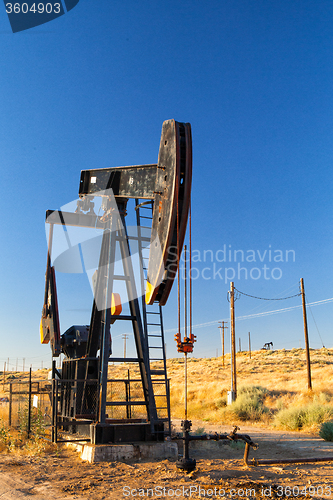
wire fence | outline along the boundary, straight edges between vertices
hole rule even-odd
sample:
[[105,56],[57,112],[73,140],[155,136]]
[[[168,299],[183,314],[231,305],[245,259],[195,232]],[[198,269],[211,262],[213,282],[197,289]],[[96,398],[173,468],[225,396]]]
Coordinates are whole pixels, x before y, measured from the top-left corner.
[[[36,434],[53,440],[54,433],[67,433],[73,431],[70,422],[84,420],[87,424],[98,420],[99,385],[97,380],[56,379],[54,380],[12,380],[8,385],[7,395],[0,403],[0,418],[12,428],[32,434]],[[109,379],[107,383],[106,406],[106,421],[129,420],[136,420],[147,421],[147,408],[141,379],[128,379]],[[158,418],[165,421],[168,417],[168,396],[165,392],[165,380],[153,380],[153,388]],[[89,433],[86,427],[82,426],[82,431],[78,425],[74,431],[79,434]],[[54,401],[55,407],[54,415],[52,411],[52,405]]]
[[51,433],[52,419],[52,382],[49,380],[39,380],[35,381],[11,381],[9,384],[9,393],[7,407],[3,413],[7,418],[8,426],[22,431],[26,431],[29,434],[47,435]]

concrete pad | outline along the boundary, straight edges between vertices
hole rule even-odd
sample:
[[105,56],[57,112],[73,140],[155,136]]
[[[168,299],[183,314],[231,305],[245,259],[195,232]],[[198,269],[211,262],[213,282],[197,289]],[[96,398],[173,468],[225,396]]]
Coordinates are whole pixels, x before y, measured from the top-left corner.
[[80,454],[80,458],[91,463],[104,461],[108,462],[143,458],[155,458],[164,459],[178,456],[178,445],[174,442],[167,441],[163,442],[140,442],[133,444],[111,444],[95,445],[88,443],[68,443],[68,446],[75,450]]

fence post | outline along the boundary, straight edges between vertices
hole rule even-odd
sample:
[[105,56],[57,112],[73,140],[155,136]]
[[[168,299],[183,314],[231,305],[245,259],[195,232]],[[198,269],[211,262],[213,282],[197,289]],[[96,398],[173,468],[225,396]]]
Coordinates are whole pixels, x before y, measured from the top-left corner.
[[4,362],[4,366],[3,377],[3,393],[5,390],[5,384],[6,368],[6,362]]
[[55,434],[56,418],[56,406],[55,402],[56,398],[55,394],[56,390],[55,383],[56,385],[55,376],[55,366],[56,362],[57,361],[53,360],[52,365],[52,395],[51,399],[52,411],[52,420],[51,435],[51,439],[53,443],[56,442]]
[[12,384],[10,381],[9,388],[9,427],[11,427],[12,423]]
[[32,377],[32,369],[30,366],[29,379],[29,391],[28,410],[28,421],[27,436],[28,440],[30,438],[31,426],[31,401],[32,383],[31,379]]
[[[131,395],[130,380],[130,371],[128,368],[128,400],[130,403],[131,399]],[[132,418],[132,409],[130,404],[129,407],[129,418]]]

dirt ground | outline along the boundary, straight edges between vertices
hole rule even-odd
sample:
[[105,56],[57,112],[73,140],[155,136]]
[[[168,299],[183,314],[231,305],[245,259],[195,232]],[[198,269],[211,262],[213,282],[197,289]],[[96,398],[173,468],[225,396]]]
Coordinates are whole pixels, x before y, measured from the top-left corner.
[[[0,454],[0,500],[8,500],[34,498],[36,500],[99,500],[129,498],[222,498],[333,498],[333,462],[285,465],[257,466],[245,466],[243,462],[244,448],[239,445],[230,445],[227,441],[198,443],[191,443],[190,457],[197,460],[197,470],[187,475],[176,469],[176,459],[150,460],[90,464],[81,460],[76,453],[63,445],[54,453],[31,457],[6,454]],[[250,450],[250,458],[263,459],[276,459],[333,457],[333,443],[328,443],[317,437],[302,433],[269,431],[255,427],[243,427],[239,432],[248,434],[259,446],[257,451]],[[230,432],[230,427],[217,428],[200,422],[193,422],[193,429],[205,426],[205,432]]]

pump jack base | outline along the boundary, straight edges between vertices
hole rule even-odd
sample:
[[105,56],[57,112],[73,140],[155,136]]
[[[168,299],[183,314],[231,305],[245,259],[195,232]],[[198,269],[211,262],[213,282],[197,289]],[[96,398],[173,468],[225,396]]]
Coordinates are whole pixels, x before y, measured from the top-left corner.
[[192,472],[196,467],[196,461],[195,459],[187,458],[180,458],[182,459],[178,459],[176,463],[177,468],[182,470],[188,473]]
[[178,454],[178,448],[177,443],[169,441],[159,442],[152,442],[121,443],[113,444],[109,444],[95,445],[90,443],[78,442],[75,443],[71,442],[66,443],[68,447],[78,452],[82,460],[92,463],[101,462],[109,462],[129,460],[156,459],[176,458]]

